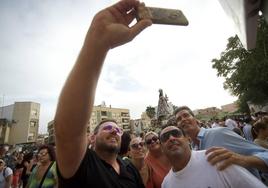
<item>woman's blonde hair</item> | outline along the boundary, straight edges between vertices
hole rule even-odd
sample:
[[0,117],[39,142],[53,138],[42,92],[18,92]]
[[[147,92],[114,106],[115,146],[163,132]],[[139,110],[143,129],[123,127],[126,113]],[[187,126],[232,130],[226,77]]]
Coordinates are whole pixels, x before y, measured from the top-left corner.
[[146,133],[144,137],[144,140],[146,140],[146,137],[150,135],[151,134],[152,134],[158,137],[158,134],[152,131],[150,131]]

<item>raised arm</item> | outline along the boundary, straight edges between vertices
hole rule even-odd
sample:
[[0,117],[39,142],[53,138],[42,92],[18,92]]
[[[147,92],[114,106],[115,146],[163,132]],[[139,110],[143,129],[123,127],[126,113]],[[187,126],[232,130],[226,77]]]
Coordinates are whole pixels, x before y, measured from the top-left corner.
[[121,1],[112,6],[105,9],[96,14],[87,33],[84,43],[77,60],[63,88],[60,96],[54,121],[55,125],[56,145],[57,162],[62,176],[68,178],[74,175],[78,168],[85,154],[87,146],[86,127],[91,113],[94,100],[97,83],[105,57],[109,49],[119,46],[130,41],[145,28],[151,24],[151,20],[142,20],[130,27],[129,26],[133,19],[134,19],[135,9],[139,4],[139,2],[135,0],[121,0]]

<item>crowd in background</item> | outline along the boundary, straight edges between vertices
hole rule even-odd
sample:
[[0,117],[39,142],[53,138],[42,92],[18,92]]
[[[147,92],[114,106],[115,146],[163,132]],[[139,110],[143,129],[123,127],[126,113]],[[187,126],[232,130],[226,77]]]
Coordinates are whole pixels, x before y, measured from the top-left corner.
[[[48,187],[57,187],[57,177],[55,165],[55,155],[54,146],[44,145],[38,147],[34,144],[25,146],[19,151],[14,151],[6,145],[1,145],[0,150],[0,187],[24,188],[26,187],[30,188],[39,187],[41,180],[44,188],[46,183]],[[151,131],[147,133],[143,132],[139,135],[131,134],[128,132],[124,132],[122,136],[121,148],[119,154],[119,155],[123,160],[131,162],[137,169],[140,173],[144,184],[148,188],[161,187],[161,184],[171,168],[171,164],[167,159],[160,147],[159,138],[159,133]],[[226,127],[232,130],[245,139],[256,144],[268,149],[268,115],[263,114],[256,117],[244,116],[239,116],[221,119],[214,119],[207,122],[200,121],[200,126],[206,129],[213,129],[219,127]],[[174,125],[175,121],[171,118],[167,125]],[[265,183],[265,176],[261,178]],[[89,146],[91,146],[89,137]],[[40,178],[40,171],[42,176]],[[38,177],[35,175],[39,173]]]
[[0,188],[23,188],[54,187],[57,183],[56,166],[55,159],[56,161],[54,146],[48,145],[42,145],[38,147],[34,144],[29,145],[25,145],[25,147],[21,148],[20,151],[15,150],[7,145],[1,145],[0,148],[0,184]]

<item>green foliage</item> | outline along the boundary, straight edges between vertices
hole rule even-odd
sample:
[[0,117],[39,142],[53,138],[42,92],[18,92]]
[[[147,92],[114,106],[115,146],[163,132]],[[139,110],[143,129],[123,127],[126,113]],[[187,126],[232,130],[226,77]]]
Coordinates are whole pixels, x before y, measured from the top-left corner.
[[259,105],[268,101],[268,28],[267,24],[261,16],[259,21],[256,48],[252,50],[248,51],[243,47],[237,36],[231,37],[228,39],[228,43],[225,51],[221,53],[221,57],[218,59],[213,59],[212,62],[213,63],[212,67],[217,70],[217,76],[225,77],[224,88],[229,90],[233,95],[238,96],[238,102],[241,112],[248,112],[247,100]]
[[155,108],[151,106],[148,106],[146,109],[146,113],[149,118],[151,119],[155,117],[156,111],[155,113]]

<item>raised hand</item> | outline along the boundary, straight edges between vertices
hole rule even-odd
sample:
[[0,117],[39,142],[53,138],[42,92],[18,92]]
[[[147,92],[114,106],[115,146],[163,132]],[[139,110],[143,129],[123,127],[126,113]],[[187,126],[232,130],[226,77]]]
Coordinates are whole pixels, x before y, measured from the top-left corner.
[[122,0],[112,6],[105,9],[96,14],[93,20],[87,36],[86,41],[87,43],[88,38],[93,39],[100,44],[102,48],[109,49],[121,45],[130,41],[144,29],[152,24],[151,20],[145,19],[140,21],[136,23],[130,27],[129,25],[135,17],[137,7],[140,5],[140,2],[136,0]]

